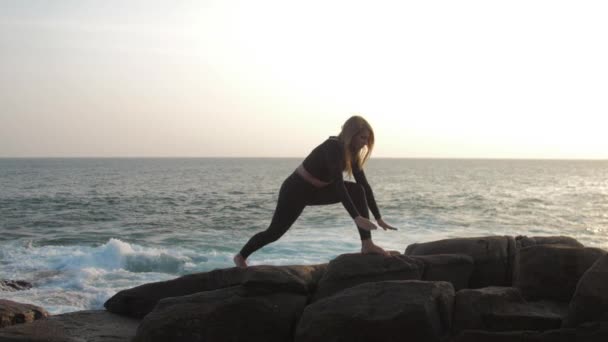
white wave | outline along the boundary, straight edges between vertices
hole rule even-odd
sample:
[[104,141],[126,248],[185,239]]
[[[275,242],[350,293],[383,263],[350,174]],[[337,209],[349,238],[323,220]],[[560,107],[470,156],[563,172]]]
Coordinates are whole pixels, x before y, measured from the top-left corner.
[[82,247],[76,249],[59,260],[54,268],[62,270],[93,268],[107,270],[114,270],[123,269],[132,272],[154,272],[176,274],[182,271],[183,267],[189,260],[189,258],[173,251],[139,246],[130,244],[117,239],[112,238],[105,244],[101,246],[92,248]]
[[0,278],[9,279],[20,279],[32,282],[34,286],[31,290],[0,293],[0,298],[42,306],[53,314],[82,310],[102,308],[104,302],[118,291],[146,283],[165,280],[177,277],[185,268],[192,267],[192,260],[186,255],[188,251],[169,250],[140,246],[111,238],[107,243],[99,246],[45,246],[37,247],[30,244],[11,244],[3,245],[2,262],[4,266],[0,270]]

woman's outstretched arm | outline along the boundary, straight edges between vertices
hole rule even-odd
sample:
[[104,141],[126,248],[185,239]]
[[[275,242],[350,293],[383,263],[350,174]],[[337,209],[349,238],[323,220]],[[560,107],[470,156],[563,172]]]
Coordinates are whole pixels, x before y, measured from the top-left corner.
[[377,205],[372,189],[368,182],[364,172],[362,169],[357,169],[353,167],[353,175],[357,183],[361,185],[364,188],[368,205],[369,208],[377,222],[379,226],[386,230],[398,230],[394,227],[385,222],[382,218]]
[[377,220],[381,219],[381,215],[378,208],[372,189],[368,182],[364,172],[362,169],[355,168],[354,165],[352,169],[353,171],[353,175],[357,183],[361,185],[364,189],[367,202],[368,206],[374,217]]
[[325,150],[325,162],[329,170],[331,175],[333,175],[333,184],[342,204],[358,227],[364,230],[372,230],[377,229],[376,225],[368,219],[364,217],[358,212],[346,188],[343,177],[343,154],[342,147],[338,144],[329,145],[331,147]]

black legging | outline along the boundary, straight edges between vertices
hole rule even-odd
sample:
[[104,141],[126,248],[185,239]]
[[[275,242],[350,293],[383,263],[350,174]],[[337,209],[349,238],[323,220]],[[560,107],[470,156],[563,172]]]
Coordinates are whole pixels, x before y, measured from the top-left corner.
[[[240,254],[245,258],[257,250],[268,244],[277,240],[289,229],[299,216],[307,205],[324,205],[337,203],[341,202],[333,183],[323,188],[317,188],[306,181],[299,175],[294,172],[284,181],[280,189],[278,201],[270,226],[265,231],[258,233],[252,237],[242,249]],[[362,186],[354,182],[344,181],[346,188],[359,214],[368,219],[369,215],[365,191]],[[358,228],[361,240],[371,239],[371,232]]]

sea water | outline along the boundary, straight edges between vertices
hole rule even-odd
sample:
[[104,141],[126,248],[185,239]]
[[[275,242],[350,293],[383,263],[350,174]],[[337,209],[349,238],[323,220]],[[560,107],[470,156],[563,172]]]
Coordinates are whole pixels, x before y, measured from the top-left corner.
[[[177,159],[0,159],[0,279],[26,280],[34,285],[31,290],[11,292],[0,291],[0,298],[39,305],[54,314],[87,309],[99,309],[108,298],[118,291],[145,283],[170,279],[186,274],[233,266],[232,257],[253,234],[266,229],[272,217],[281,183],[300,163],[302,159]],[[385,159],[372,158],[365,168],[383,218],[400,230],[372,232],[374,241],[384,248],[403,252],[408,244],[448,238],[493,235],[569,235],[589,246],[608,248],[608,161],[497,160]],[[325,263],[341,254],[360,251],[357,229],[341,204],[336,205],[307,207],[291,229],[279,240],[254,253],[249,259],[250,265],[265,264],[277,265]]]

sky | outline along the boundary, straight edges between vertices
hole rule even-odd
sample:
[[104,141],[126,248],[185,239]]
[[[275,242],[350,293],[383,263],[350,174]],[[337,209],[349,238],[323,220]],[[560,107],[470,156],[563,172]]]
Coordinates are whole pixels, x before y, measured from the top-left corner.
[[248,1],[0,0],[0,157],[304,157],[328,136],[338,134],[342,123],[352,115],[362,115],[372,124],[376,136],[375,157],[408,158],[491,158],[608,159],[608,1],[380,1]]

